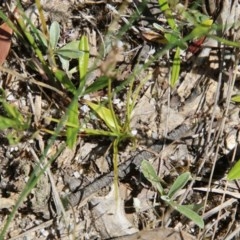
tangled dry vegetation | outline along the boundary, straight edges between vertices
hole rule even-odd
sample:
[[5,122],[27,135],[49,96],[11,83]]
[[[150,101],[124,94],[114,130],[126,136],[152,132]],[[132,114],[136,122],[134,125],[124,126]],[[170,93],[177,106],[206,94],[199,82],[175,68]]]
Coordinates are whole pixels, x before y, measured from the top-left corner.
[[[103,119],[95,114],[88,101],[93,103],[106,102],[112,96],[112,107],[123,127],[128,125],[130,135],[117,146],[118,172],[119,187],[114,186],[114,151],[112,147],[115,135],[95,135],[85,131],[78,131],[76,142],[71,149],[66,144],[66,125],[61,121],[74,97],[70,87],[78,86],[80,74],[76,69],[78,63],[77,58],[71,59],[69,67],[55,55],[55,66],[67,72],[73,86],[68,86],[65,81],[52,80],[44,70],[39,59],[29,45],[14,34],[9,54],[1,68],[1,99],[0,115],[6,114],[6,102],[17,108],[19,122],[24,124],[19,127],[10,126],[1,130],[0,163],[0,223],[3,239],[186,239],[238,239],[239,231],[239,181],[226,181],[226,174],[239,157],[239,105],[230,98],[239,94],[238,73],[239,53],[238,48],[223,44],[207,37],[200,48],[187,43],[190,47],[181,50],[180,61],[181,67],[177,83],[171,87],[169,81],[174,61],[175,47],[161,53],[167,44],[154,24],[158,24],[169,30],[165,16],[160,9],[159,2],[155,0],[143,1],[108,1],[46,0],[41,2],[48,29],[53,22],[58,22],[61,28],[58,48],[87,35],[89,46],[89,58],[88,71],[85,84],[89,91],[77,99],[77,106],[79,126],[108,131]],[[192,179],[176,194],[175,199],[178,204],[191,204],[200,207],[198,212],[205,224],[202,229],[183,215],[169,207],[143,175],[140,166],[143,159],[150,161],[160,177],[164,189],[168,191],[177,177],[182,173],[190,172]],[[230,41],[238,39],[239,30],[232,24],[239,22],[239,1],[230,1],[232,5],[223,7],[219,12],[211,0],[209,6],[204,6],[203,1],[187,1],[182,3],[187,8],[194,7],[204,14],[209,14],[220,27],[215,35]],[[33,25],[42,30],[42,23],[34,1],[21,1],[25,14]],[[186,36],[189,25],[176,13],[174,17],[176,22],[182,26],[181,30]],[[6,14],[17,5],[15,1],[5,1],[0,8]],[[134,98],[136,102],[133,107],[130,122],[125,116]],[[93,91],[88,87],[95,82],[100,82],[98,88]],[[52,163],[38,174],[48,161]],[[105,79],[111,79],[111,88],[109,94],[109,83]],[[50,57],[47,52],[44,58],[47,62]],[[8,223],[9,217],[14,211],[14,217]],[[20,198],[20,204],[13,210]]]

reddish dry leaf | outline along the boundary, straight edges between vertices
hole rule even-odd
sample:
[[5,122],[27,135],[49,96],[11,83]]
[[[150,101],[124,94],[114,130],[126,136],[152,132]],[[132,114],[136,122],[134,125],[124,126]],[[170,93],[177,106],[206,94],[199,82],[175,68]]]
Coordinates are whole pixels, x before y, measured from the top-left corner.
[[8,55],[11,45],[11,38],[13,31],[6,23],[3,23],[0,27],[0,65],[2,65]]
[[201,46],[205,40],[206,38],[205,36],[197,40],[190,44],[188,48],[188,52],[192,52],[190,53],[195,54],[201,49]]

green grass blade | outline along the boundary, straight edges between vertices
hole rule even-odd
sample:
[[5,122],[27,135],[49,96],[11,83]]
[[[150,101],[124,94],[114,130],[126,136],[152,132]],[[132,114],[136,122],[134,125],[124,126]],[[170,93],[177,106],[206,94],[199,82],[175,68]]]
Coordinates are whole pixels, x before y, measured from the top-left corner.
[[19,123],[23,123],[24,122],[24,118],[23,117],[16,107],[16,106],[13,105],[8,103],[5,101],[2,102],[5,112],[6,111],[8,115],[8,116],[12,118],[17,120]]
[[87,36],[83,35],[80,40],[79,46],[79,50],[83,53],[82,54],[79,58],[79,66],[80,78],[81,80],[86,76],[88,68],[89,60],[89,45]]
[[[46,63],[44,57],[35,40],[31,32],[33,30],[34,35],[36,36],[38,35],[38,31],[37,29],[26,16],[23,10],[18,9],[18,10],[20,13],[20,15],[17,20],[18,24],[20,27],[22,32],[28,41],[32,48],[35,52],[41,62],[45,67],[46,65]],[[27,26],[25,22],[26,20],[28,25],[29,24],[31,28],[31,31],[30,31],[28,26]],[[41,41],[41,39],[39,36],[39,40]]]
[[86,85],[86,75],[88,70],[89,58],[89,45],[87,36],[83,35],[80,40],[79,46],[79,50],[83,53],[82,54],[79,58],[78,63],[80,79],[79,84],[79,88],[82,93],[85,89]]
[[74,98],[73,102],[70,106],[69,108],[68,123],[74,125],[78,127],[76,127],[68,126],[66,132],[67,140],[67,144],[69,148],[73,149],[76,144],[77,140],[77,138],[79,131],[79,120],[78,99],[76,98]]
[[179,176],[178,177],[173,184],[170,189],[168,193],[168,196],[171,200],[172,198],[176,192],[183,188],[189,180],[191,178],[191,174],[188,172],[186,172],[184,173]]
[[166,0],[158,0],[158,1],[161,11],[163,11],[164,14],[166,18],[168,23],[172,30],[176,30],[177,28],[177,26],[174,19],[171,9],[169,8],[168,1]]
[[21,124],[15,119],[11,119],[6,117],[0,116],[0,130],[4,130],[10,128],[18,129],[21,128]]
[[214,39],[221,43],[222,43],[228,46],[240,48],[240,42],[238,41],[231,41],[214,35],[209,35],[209,37]]
[[170,86],[173,88],[175,87],[177,82],[179,78],[180,68],[180,62],[181,64],[180,57],[180,47],[177,47],[176,50],[174,57],[171,76],[170,82]]

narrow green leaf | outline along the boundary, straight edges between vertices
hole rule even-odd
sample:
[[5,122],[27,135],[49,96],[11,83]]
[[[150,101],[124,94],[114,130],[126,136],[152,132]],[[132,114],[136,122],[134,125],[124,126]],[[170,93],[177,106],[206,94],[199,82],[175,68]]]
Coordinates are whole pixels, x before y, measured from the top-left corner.
[[179,205],[176,203],[172,201],[170,201],[169,204],[176,210],[191,220],[197,225],[201,228],[204,228],[204,222],[202,218],[203,217],[200,217],[197,213],[193,211],[188,207],[184,205]]
[[110,131],[106,131],[99,129],[84,128],[80,130],[82,131],[81,132],[82,134],[93,135],[103,136],[110,137],[118,137],[118,134]]
[[66,132],[67,140],[67,144],[69,148],[73,149],[76,144],[77,138],[79,131],[79,121],[78,117],[79,113],[78,108],[78,100],[74,98],[73,102],[69,108],[68,123],[69,123],[78,127],[74,127],[68,126]]
[[24,122],[24,118],[23,117],[16,107],[16,106],[13,105],[8,103],[5,101],[2,102],[5,112],[6,111],[9,117],[15,119],[17,123],[18,122],[20,124]]
[[152,184],[159,192],[161,196],[165,195],[162,187],[160,181],[160,179],[157,174],[155,170],[151,164],[146,160],[143,160],[141,164],[141,170],[144,176],[148,181],[152,183]]
[[96,104],[89,101],[85,101],[86,104],[96,112],[101,119],[102,119],[109,129],[111,129],[112,132],[119,132],[118,129],[121,129],[120,125],[116,126],[115,124],[114,117],[112,113],[109,109],[105,107],[100,104]]
[[53,22],[50,27],[49,38],[50,36],[50,42],[51,48],[55,50],[57,46],[60,36],[60,27],[58,22],[54,21]]
[[171,87],[174,88],[179,78],[180,68],[180,62],[181,64],[180,57],[180,47],[177,47],[176,50],[174,57],[173,63],[171,76],[170,83]]
[[21,127],[20,123],[15,119],[11,119],[6,117],[0,116],[0,130],[4,130],[8,128],[12,128],[17,129]]
[[166,0],[158,0],[158,1],[161,11],[163,11],[164,14],[166,18],[169,25],[172,29],[173,30],[177,29],[177,26],[175,22],[175,19],[170,8],[169,9],[168,1]]
[[177,177],[177,178],[171,187],[168,193],[168,196],[171,200],[172,198],[176,192],[183,188],[189,180],[191,178],[191,174],[188,172],[186,172],[184,173]]
[[47,44],[46,36],[39,30],[37,30],[37,34],[38,33],[36,37],[37,37],[40,42],[42,47],[44,46],[46,49],[48,45]]
[[81,133],[89,135],[107,136],[108,137],[116,137],[120,136],[116,133],[109,131],[107,131],[96,129],[83,128],[82,130],[81,128]]
[[86,77],[85,77],[87,73],[89,61],[89,47],[88,40],[87,36],[83,35],[80,40],[79,46],[79,50],[83,53],[82,54],[79,58],[78,62],[79,76],[80,76],[79,83],[79,88],[82,95],[85,90],[86,86]]
[[101,90],[106,87],[108,86],[108,82],[109,78],[105,76],[103,76],[98,78],[92,83],[94,84],[92,84],[86,88],[85,93],[87,94]]
[[79,58],[79,67],[80,77],[80,81],[86,76],[88,67],[89,59],[89,47],[88,40],[87,36],[83,35],[80,40],[79,46],[79,50],[83,53],[82,54]]
[[230,99],[234,102],[235,102],[239,103],[240,101],[240,95],[236,95],[234,96]]
[[67,72],[69,72],[70,60],[71,59],[67,59],[59,55],[60,56],[58,56],[61,62],[62,69]]
[[161,199],[167,203],[168,203],[172,200],[167,196],[169,195],[163,195],[162,194]]
[[76,91],[76,88],[75,87],[71,81],[68,77],[66,73],[64,71],[57,69],[56,69],[54,73],[55,75],[55,76],[60,83],[63,84],[63,85],[66,89],[67,90],[73,93],[73,95]]
[[240,44],[239,41],[231,41],[224,38],[219,37],[215,35],[209,35],[211,34],[207,35],[210,37],[208,38],[212,38],[216,40],[221,43],[226,44],[224,45],[235,47],[240,48]]
[[227,180],[235,180],[240,179],[240,161],[239,159],[236,163],[231,169],[227,175]]

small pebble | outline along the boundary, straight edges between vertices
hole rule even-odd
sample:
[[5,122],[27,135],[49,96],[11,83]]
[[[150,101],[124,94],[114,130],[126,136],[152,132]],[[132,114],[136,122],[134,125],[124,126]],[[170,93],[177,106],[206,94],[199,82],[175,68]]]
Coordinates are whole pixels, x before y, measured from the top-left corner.
[[43,236],[46,237],[49,235],[49,231],[45,230],[46,229],[41,229],[40,231]]
[[75,178],[80,178],[81,175],[80,174],[78,171],[75,171],[73,174]]

